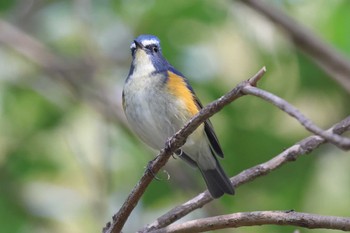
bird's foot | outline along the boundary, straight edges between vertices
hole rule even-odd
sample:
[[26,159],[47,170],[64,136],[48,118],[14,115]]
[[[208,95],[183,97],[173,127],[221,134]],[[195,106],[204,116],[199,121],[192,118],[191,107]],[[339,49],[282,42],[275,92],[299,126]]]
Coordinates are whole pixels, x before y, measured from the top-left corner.
[[160,181],[161,179],[157,177],[157,176],[152,170],[152,165],[154,161],[157,157],[155,157],[155,158],[148,162],[146,169],[147,171],[148,169],[148,172],[152,175],[154,179]]

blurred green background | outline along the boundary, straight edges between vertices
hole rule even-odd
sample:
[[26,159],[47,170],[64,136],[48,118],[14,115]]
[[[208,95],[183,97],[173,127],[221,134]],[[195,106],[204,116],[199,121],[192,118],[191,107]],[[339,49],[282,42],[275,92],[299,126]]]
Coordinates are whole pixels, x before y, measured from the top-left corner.
[[[173,1],[146,1],[76,0],[70,1],[46,0],[0,1],[0,38],[14,37],[0,44],[0,220],[1,232],[64,232],[69,233],[98,232],[119,208],[142,174],[148,161],[157,153],[147,148],[129,131],[121,107],[121,91],[128,72],[131,59],[129,48],[131,41],[140,34],[155,34],[161,39],[164,55],[175,67],[187,76],[204,105],[223,95],[241,81],[250,77],[265,65],[268,72],[260,83],[261,87],[288,100],[321,127],[326,128],[350,114],[349,93],[300,52],[281,30],[265,18],[242,3],[234,1],[185,0]],[[350,155],[331,145],[325,145],[308,155],[238,189],[234,197],[226,196],[189,215],[186,219],[237,212],[261,210],[293,210],[329,215],[350,216]],[[230,176],[273,157],[283,150],[310,134],[293,119],[273,106],[255,97],[247,96],[236,101],[214,116],[212,120],[226,156],[221,162]],[[182,203],[204,189],[205,185],[198,171],[191,169],[178,159],[172,159],[159,175],[163,180],[153,182],[129,219],[124,232],[134,232],[174,206]],[[267,2],[278,7],[327,41],[349,58],[350,54],[350,2],[346,0],[326,1],[272,0]],[[264,226],[240,228],[234,232],[293,232],[297,227]],[[21,31],[20,35],[10,33],[12,29]],[[312,232],[301,228],[299,232]]]

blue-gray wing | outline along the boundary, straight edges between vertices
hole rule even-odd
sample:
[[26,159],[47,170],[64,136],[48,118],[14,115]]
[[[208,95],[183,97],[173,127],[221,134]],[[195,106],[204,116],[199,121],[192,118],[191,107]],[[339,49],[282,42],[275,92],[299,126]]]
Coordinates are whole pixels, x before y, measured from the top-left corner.
[[[205,132],[208,138],[212,148],[217,155],[223,158],[224,156],[223,152],[220,145],[217,137],[213,128],[211,121],[208,118],[208,120],[204,122],[204,124]],[[195,96],[196,101],[200,109],[204,108],[203,107],[201,103],[197,97]]]

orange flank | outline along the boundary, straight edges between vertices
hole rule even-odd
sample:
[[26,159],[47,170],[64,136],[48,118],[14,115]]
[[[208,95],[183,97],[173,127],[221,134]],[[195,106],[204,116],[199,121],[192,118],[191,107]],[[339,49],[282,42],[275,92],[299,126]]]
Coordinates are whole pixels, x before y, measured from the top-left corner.
[[191,91],[187,88],[186,83],[181,77],[176,74],[172,72],[168,71],[168,75],[169,79],[167,85],[169,89],[170,92],[175,96],[183,100],[187,109],[191,114],[192,116],[199,112],[198,108],[194,100],[194,97]]

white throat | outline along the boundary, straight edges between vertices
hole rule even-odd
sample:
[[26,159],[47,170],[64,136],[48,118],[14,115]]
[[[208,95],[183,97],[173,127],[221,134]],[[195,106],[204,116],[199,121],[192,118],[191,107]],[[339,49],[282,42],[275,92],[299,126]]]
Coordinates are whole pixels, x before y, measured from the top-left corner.
[[134,70],[132,76],[138,77],[145,76],[149,75],[150,74],[156,70],[149,56],[144,50],[138,49],[136,52],[133,63],[134,67]]

